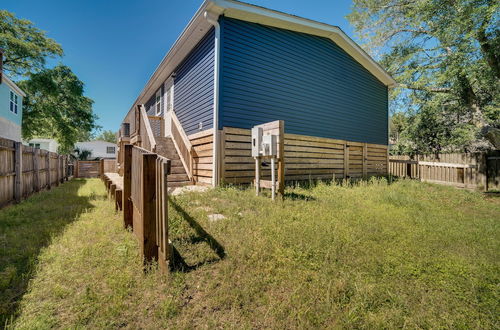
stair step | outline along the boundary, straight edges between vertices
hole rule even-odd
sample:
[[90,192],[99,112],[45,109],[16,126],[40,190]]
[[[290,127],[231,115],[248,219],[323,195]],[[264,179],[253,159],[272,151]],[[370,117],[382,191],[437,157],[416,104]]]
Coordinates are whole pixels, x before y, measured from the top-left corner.
[[171,174],[167,176],[168,181],[171,182],[185,181],[189,181],[189,177],[185,174]]
[[168,182],[168,186],[169,188],[172,187],[180,187],[192,184],[190,181],[181,181],[177,182]]
[[174,174],[186,174],[185,170],[183,166],[172,166],[171,168],[171,172],[169,173]]

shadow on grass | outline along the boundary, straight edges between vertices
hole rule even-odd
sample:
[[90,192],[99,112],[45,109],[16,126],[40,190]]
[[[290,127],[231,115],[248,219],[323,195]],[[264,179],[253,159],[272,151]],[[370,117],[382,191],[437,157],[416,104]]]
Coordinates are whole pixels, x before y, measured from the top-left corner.
[[175,210],[194,230],[198,236],[192,238],[192,243],[205,242],[217,255],[219,259],[215,258],[203,261],[193,265],[188,265],[182,256],[177,249],[173,246],[174,260],[172,269],[176,271],[188,272],[196,269],[201,266],[211,263],[216,262],[224,258],[226,254],[223,246],[213,237],[190,215],[180,206],[170,199],[170,204]]
[[27,288],[29,280],[34,276],[37,259],[41,249],[49,245],[52,239],[63,231],[64,227],[78,218],[79,214],[91,208],[90,200],[96,198],[95,193],[88,196],[78,196],[78,189],[85,184],[85,180],[72,180],[49,191],[43,191],[16,205],[11,205],[0,210],[0,328],[8,326],[16,317],[19,303]]

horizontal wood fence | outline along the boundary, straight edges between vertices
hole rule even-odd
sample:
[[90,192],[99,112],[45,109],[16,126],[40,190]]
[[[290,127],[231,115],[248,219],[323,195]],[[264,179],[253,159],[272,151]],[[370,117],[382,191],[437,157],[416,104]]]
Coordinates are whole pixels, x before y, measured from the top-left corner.
[[68,157],[44,150],[22,145],[21,143],[6,139],[0,138],[0,207],[13,202],[18,202],[36,192],[56,186],[68,179],[69,174],[68,167]]
[[463,188],[486,190],[495,190],[500,189],[500,176],[499,172],[500,164],[500,151],[487,152],[489,153],[461,154],[420,155],[412,158],[408,156],[390,156],[389,163],[389,173],[394,176],[407,178],[418,179],[422,181],[437,183]]
[[76,160],[75,171],[75,177],[78,178],[97,178],[101,176],[101,161],[98,160],[94,161],[84,161],[78,160],[77,162]]
[[146,263],[156,259],[162,269],[167,269],[168,262],[171,257],[170,246],[168,238],[168,187],[167,176],[170,171],[171,164],[170,160],[142,148],[130,145],[124,145],[124,154],[123,201],[124,227],[132,227],[134,233],[139,241],[142,254]]
[[[293,134],[284,133],[285,181],[297,181],[313,179],[323,180],[345,178],[357,178],[387,175],[388,165],[387,145],[381,145]],[[224,183],[251,183],[255,176],[255,162],[251,155],[251,131],[247,129],[224,127],[221,133],[221,176]],[[262,168],[262,178],[268,180],[271,176],[270,167]]]

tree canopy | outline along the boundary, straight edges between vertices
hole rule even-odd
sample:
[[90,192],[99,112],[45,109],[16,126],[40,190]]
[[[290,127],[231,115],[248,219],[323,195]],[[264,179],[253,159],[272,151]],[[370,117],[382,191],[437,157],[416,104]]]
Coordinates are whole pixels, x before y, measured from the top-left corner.
[[494,144],[496,140],[487,136],[500,127],[500,25],[499,2],[494,0],[353,0],[353,9],[348,18],[363,41],[364,47],[380,62],[400,85],[391,92],[391,111],[404,111],[409,123],[400,135],[400,150],[406,152],[435,152],[460,149],[472,150],[486,146],[485,136]]
[[95,140],[99,140],[108,142],[112,143],[116,143],[117,141],[116,133],[110,130],[105,130],[95,137]]
[[59,143],[62,152],[71,152],[75,143],[94,129],[95,116],[92,110],[92,100],[84,95],[84,85],[68,66],[59,65],[51,69],[45,69],[35,74],[31,74],[29,79],[18,83],[28,96],[24,100],[22,129],[24,139],[30,139],[36,136],[41,136],[56,139]]
[[45,67],[47,58],[55,58],[63,55],[63,48],[54,40],[47,37],[45,32],[35,27],[31,21],[24,19],[17,18],[14,14],[4,10],[0,10],[0,46],[4,51],[5,58],[4,63],[4,70],[8,72],[13,76],[20,75],[25,75],[42,70]]

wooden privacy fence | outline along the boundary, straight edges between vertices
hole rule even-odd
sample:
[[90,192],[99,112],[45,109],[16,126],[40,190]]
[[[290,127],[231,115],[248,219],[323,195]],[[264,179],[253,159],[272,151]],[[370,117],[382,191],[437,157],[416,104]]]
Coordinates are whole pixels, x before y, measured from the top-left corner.
[[102,160],[84,161],[80,160],[76,161],[75,172],[75,177],[80,178],[96,178],[101,177],[105,173],[117,173],[116,164],[116,159],[100,159]]
[[499,173],[500,163],[500,151],[471,154],[455,154],[423,155],[416,156],[412,159],[408,156],[390,156],[389,163],[389,174],[399,177],[418,179],[423,181],[455,186],[460,188],[481,189],[486,190],[500,189],[500,177]]
[[171,256],[168,235],[168,209],[167,176],[170,171],[170,160],[142,148],[130,145],[125,145],[124,152],[123,202],[124,227],[132,227],[134,233],[139,240],[142,254],[146,262],[157,260],[162,269],[167,269],[168,262]]
[[6,139],[0,138],[0,207],[13,202],[18,202],[32,194],[43,189],[49,189],[68,179],[68,157],[51,152],[22,145],[21,143]]

